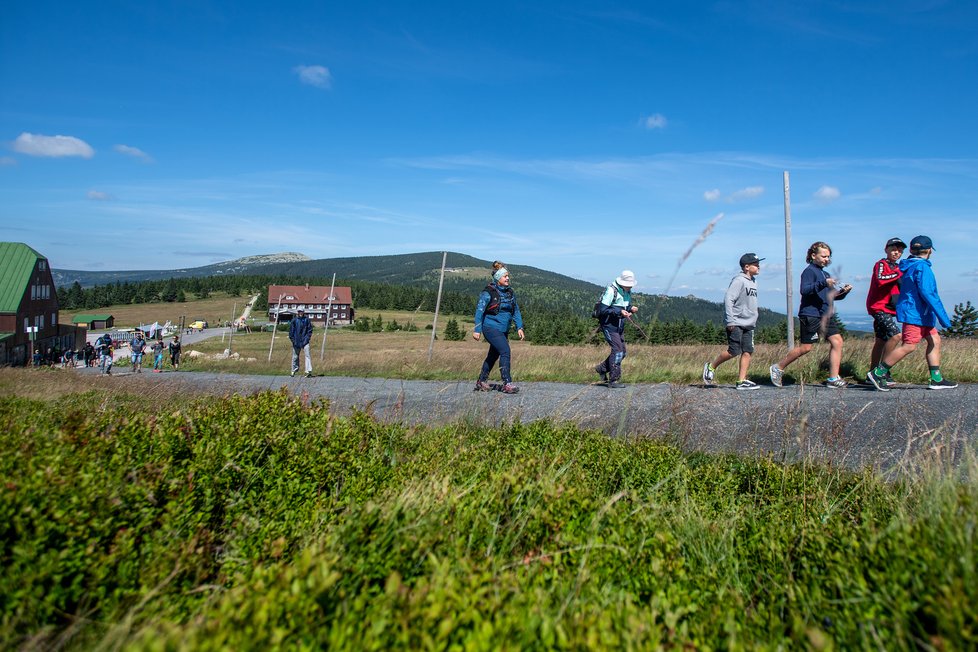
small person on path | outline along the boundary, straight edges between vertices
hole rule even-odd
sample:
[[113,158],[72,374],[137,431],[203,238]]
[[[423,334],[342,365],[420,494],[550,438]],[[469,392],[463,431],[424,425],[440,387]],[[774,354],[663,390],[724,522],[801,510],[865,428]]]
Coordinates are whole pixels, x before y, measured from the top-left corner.
[[289,330],[289,337],[292,343],[293,351],[292,357],[291,376],[295,376],[299,369],[299,358],[300,352],[304,352],[306,377],[312,377],[312,366],[310,350],[310,343],[313,330],[312,323],[305,314],[304,308],[299,308],[295,317],[290,321]]
[[740,355],[737,390],[758,390],[760,385],[746,378],[754,348],[753,335],[758,317],[756,276],[759,272],[759,264],[763,259],[752,253],[745,253],[739,260],[741,272],[731,280],[724,297],[724,311],[728,345],[727,350],[719,354],[714,361],[705,363],[702,376],[705,386],[714,384],[715,372],[719,365]]
[[151,348],[154,355],[154,364],[153,371],[160,374],[163,370],[163,354],[166,347],[163,342],[162,337],[159,337],[154,343]]
[[142,331],[137,330],[136,335],[130,343],[131,359],[132,366],[135,373],[141,373],[141,365],[146,343]]
[[[883,357],[893,351],[900,343],[901,328],[897,322],[895,305],[900,293],[899,286],[902,273],[899,262],[907,245],[899,238],[893,237],[886,242],[884,249],[886,255],[874,264],[866,304],[868,313],[872,317],[875,337],[871,355],[870,369],[876,368]],[[891,377],[887,377],[888,382],[893,382]]]
[[107,332],[97,339],[95,349],[100,361],[99,365],[102,374],[110,375],[113,362],[113,342],[111,337]]
[[929,389],[938,390],[956,388],[957,384],[943,377],[940,368],[941,338],[937,328],[938,324],[945,328],[950,327],[950,319],[938,294],[937,286],[930,259],[934,250],[931,238],[925,235],[919,235],[910,241],[910,257],[899,264],[903,275],[900,282],[900,295],[896,305],[897,317],[902,324],[901,343],[889,353],[885,354],[881,362],[867,374],[867,378],[878,391],[889,391],[892,382],[887,379],[890,369],[907,355],[914,351],[921,340],[927,341],[926,358],[930,375]]
[[500,390],[507,394],[515,394],[520,390],[513,382],[511,374],[511,352],[508,340],[508,334],[511,324],[515,323],[519,340],[525,340],[522,317],[514,293],[510,285],[510,274],[502,262],[496,260],[492,266],[492,280],[480,294],[475,313],[475,325],[473,331],[473,337],[477,342],[484,336],[490,346],[474,390],[479,391],[490,391],[492,387],[488,381],[491,370],[498,360],[500,374],[503,384]]
[[631,291],[636,284],[635,274],[630,270],[624,270],[605,291],[598,306],[598,317],[602,333],[611,350],[609,356],[593,368],[609,388],[625,388],[624,384],[620,382],[622,373],[621,363],[626,354],[626,348],[623,336],[625,321],[638,311],[637,307],[632,305]]
[[782,387],[784,369],[794,361],[810,352],[824,329],[824,335],[830,345],[829,360],[829,376],[824,383],[826,387],[840,389],[848,385],[840,376],[843,342],[840,323],[831,305],[833,301],[843,300],[853,287],[847,284],[838,287],[838,281],[830,276],[824,269],[831,261],[831,249],[827,243],[819,241],[809,247],[806,258],[809,264],[801,274],[800,289],[801,301],[798,315],[801,324],[800,333],[800,344],[791,351],[778,363],[770,366],[770,381],[777,387]]
[[169,344],[169,352],[171,360],[171,364],[174,370],[178,370],[181,348],[181,344],[179,340],[179,335],[174,335],[172,340]]

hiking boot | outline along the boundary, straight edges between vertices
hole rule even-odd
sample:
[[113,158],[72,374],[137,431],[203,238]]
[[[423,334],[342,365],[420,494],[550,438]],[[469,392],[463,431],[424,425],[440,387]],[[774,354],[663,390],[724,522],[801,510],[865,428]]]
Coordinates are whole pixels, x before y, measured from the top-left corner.
[[618,388],[623,388],[627,387],[625,384],[619,381],[612,381],[608,383],[608,387],[611,388],[617,389]]
[[306,372],[305,375],[306,378],[311,378],[313,374],[312,374],[311,370],[310,372]]
[[511,382],[504,384],[500,389],[500,391],[506,394],[514,394],[519,392],[519,388]]
[[760,386],[756,383],[748,379],[740,381],[736,384],[736,389],[742,391],[757,390]]
[[869,382],[874,386],[876,390],[886,392],[890,391],[889,384],[890,384],[885,377],[877,376],[873,371],[869,371],[866,377]]
[[772,364],[769,369],[770,373],[770,379],[773,385],[777,387],[783,387],[783,370],[779,368],[777,364]]
[[956,388],[958,384],[945,378],[941,380],[936,382],[932,380],[929,385],[927,389],[935,390]]
[[840,377],[833,379],[828,379],[824,382],[824,386],[831,388],[840,389],[845,388],[848,383]]
[[602,370],[602,365],[599,364],[594,367],[594,371],[599,374],[602,382],[607,382],[608,377],[607,372]]
[[488,382],[482,380],[478,380],[475,385],[474,391],[491,391],[492,387]]
[[708,385],[712,385],[714,381],[715,377],[715,370],[710,368],[710,361],[704,364],[702,375],[702,379],[704,384]]

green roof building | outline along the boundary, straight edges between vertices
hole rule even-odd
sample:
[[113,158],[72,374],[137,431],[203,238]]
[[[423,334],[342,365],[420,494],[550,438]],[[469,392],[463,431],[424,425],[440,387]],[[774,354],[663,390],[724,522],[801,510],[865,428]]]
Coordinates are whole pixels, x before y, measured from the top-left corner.
[[24,243],[0,242],[0,364],[16,365],[25,364],[31,359],[32,347],[45,352],[49,349],[60,351],[75,347],[78,330],[75,326],[58,324],[58,299],[48,259]]

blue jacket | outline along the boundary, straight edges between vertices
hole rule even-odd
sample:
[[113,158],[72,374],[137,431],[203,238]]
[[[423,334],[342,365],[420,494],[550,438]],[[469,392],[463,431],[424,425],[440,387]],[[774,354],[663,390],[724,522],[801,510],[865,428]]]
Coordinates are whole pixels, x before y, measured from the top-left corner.
[[631,290],[614,283],[607,287],[600,301],[599,323],[602,328],[611,328],[623,332],[626,318],[621,315],[622,310],[631,310]]
[[500,294],[500,303],[498,313],[494,315],[486,313],[486,309],[492,297],[487,289],[480,293],[475,313],[475,320],[474,333],[482,333],[484,326],[488,326],[503,333],[507,333],[512,322],[515,322],[517,330],[522,329],[523,325],[522,317],[512,288],[492,283],[491,286]]
[[938,295],[937,285],[930,260],[914,256],[900,261],[900,268],[903,273],[900,283],[900,295],[896,306],[897,318],[900,322],[927,327],[935,327],[939,324],[945,328],[950,327],[950,319]]
[[302,317],[296,316],[290,321],[289,332],[289,336],[294,348],[301,348],[310,343],[313,328],[311,322],[307,316]]

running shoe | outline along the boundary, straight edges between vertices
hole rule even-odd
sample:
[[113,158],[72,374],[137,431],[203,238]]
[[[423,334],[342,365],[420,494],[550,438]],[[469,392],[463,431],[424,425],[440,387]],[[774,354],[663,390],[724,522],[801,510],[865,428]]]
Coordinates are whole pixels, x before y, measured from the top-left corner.
[[869,382],[879,391],[887,392],[890,391],[889,383],[886,378],[877,376],[873,371],[869,371],[866,377]]
[[746,378],[745,380],[738,382],[735,389],[742,391],[756,390],[760,388],[758,384]]
[[474,391],[491,391],[492,387],[488,382],[482,380],[478,380],[474,387]]
[[846,387],[848,383],[840,377],[833,379],[827,379],[824,383],[825,387],[840,389]]
[[773,385],[777,387],[782,387],[783,377],[784,371],[779,368],[777,364],[772,364],[770,368],[770,378]]
[[712,385],[714,381],[715,375],[715,370],[711,369],[710,362],[706,362],[703,368],[702,379],[705,385]]
[[932,380],[927,388],[933,390],[949,389],[956,388],[958,384],[945,378],[940,381],[936,382]]
[[500,391],[506,394],[514,394],[519,392],[519,388],[511,382],[509,383],[505,383],[500,389]]

